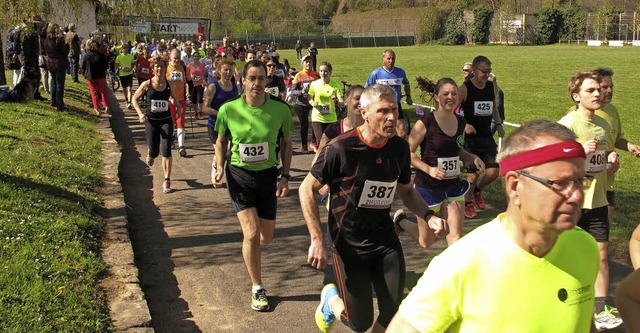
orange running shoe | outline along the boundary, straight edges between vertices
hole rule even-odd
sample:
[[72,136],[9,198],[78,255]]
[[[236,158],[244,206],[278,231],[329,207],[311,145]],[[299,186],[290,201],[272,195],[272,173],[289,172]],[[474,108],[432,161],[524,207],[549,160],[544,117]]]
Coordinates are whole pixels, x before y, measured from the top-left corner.
[[477,214],[472,203],[465,205],[465,210],[464,214],[466,218],[471,219],[477,218]]
[[474,192],[473,194],[474,198],[475,208],[477,208],[479,210],[484,210],[486,207],[484,199],[482,197],[481,192]]

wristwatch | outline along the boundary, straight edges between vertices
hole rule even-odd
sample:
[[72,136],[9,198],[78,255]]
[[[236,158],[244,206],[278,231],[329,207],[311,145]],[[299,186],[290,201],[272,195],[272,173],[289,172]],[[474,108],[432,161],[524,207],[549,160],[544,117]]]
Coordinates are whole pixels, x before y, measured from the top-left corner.
[[281,178],[286,178],[284,179],[290,180],[291,177],[290,174],[287,174],[283,173],[282,175],[281,173]]

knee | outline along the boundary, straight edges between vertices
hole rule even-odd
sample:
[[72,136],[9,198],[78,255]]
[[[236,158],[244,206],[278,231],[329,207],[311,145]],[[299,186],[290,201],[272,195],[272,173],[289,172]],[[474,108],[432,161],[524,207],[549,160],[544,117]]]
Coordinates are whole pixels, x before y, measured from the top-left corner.
[[360,318],[353,320],[349,322],[342,322],[344,323],[355,332],[366,332],[373,324],[373,315],[369,316],[365,316],[365,318]]
[[273,234],[269,234],[265,235],[266,234],[261,234],[260,239],[261,244],[262,244],[266,245],[271,243],[273,240]]

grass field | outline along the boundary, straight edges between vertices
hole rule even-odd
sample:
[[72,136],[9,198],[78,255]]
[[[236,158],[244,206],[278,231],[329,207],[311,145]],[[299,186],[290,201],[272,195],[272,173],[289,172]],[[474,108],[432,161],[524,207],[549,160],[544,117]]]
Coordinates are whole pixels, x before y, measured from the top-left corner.
[[[615,86],[613,102],[619,109],[626,138],[635,143],[640,142],[640,118],[636,110],[637,86],[637,71],[635,65],[640,54],[640,47],[592,47],[572,45],[532,46],[516,46],[493,45],[489,46],[418,46],[393,48],[397,55],[396,66],[403,68],[412,82],[412,93],[414,102],[421,103],[414,79],[418,76],[425,76],[435,81],[443,77],[450,77],[462,84],[462,65],[478,55],[484,55],[492,61],[492,68],[505,95],[505,112],[507,121],[520,124],[535,119],[559,120],[572,104],[567,91],[567,84],[570,77],[580,70],[589,70],[599,67],[608,67],[614,70],[614,82]],[[640,161],[628,153],[621,153],[621,170],[617,173],[616,188],[616,213],[612,230],[610,247],[613,257],[628,261],[628,241],[633,229],[640,221],[640,195],[635,187],[639,172]],[[353,49],[321,49],[317,61],[330,61],[333,67],[333,79],[337,81],[345,80],[351,83],[364,84],[370,72],[381,65],[381,56],[385,48],[357,48]],[[489,188],[489,202],[500,208],[504,207],[502,192],[497,184]],[[293,50],[280,50],[281,60],[287,58],[292,66],[301,69]],[[412,114],[414,108],[403,105]]]
[[103,229],[102,220],[98,213],[102,204],[95,191],[101,183],[100,168],[101,140],[97,131],[95,117],[87,115],[89,95],[86,83],[73,83],[67,79],[65,98],[68,108],[66,112],[57,112],[45,102],[33,102],[26,104],[0,103],[0,266],[0,330],[7,332],[106,332],[111,328],[103,295],[97,283],[104,267],[99,254],[99,245]]

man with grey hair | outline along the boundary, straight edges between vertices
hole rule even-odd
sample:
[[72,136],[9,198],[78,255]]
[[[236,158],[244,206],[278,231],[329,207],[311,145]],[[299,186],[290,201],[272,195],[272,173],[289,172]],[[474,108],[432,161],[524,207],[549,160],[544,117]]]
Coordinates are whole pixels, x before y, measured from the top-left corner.
[[[390,216],[390,210],[396,191],[406,206],[417,215],[423,216],[426,224],[420,228],[432,228],[437,235],[444,235],[448,232],[446,221],[436,216],[412,186],[408,143],[396,135],[398,111],[395,91],[387,85],[374,84],[366,88],[361,97],[361,113],[365,124],[351,131],[338,136],[324,147],[299,189],[301,206],[311,238],[307,262],[314,268],[323,269],[327,268],[327,257],[330,253],[333,263],[334,283],[327,284],[322,291],[320,304],[315,313],[316,323],[322,332],[329,332],[336,318],[356,332],[365,332],[374,323],[372,284],[378,297],[379,315],[371,332],[383,332],[396,311],[401,299],[405,280],[404,256]],[[325,244],[325,236],[320,227],[319,209],[313,195],[325,184],[330,184],[330,201],[328,226],[329,242]]]
[[593,178],[585,174],[585,151],[572,132],[564,126],[549,120],[535,120],[515,130],[503,143],[504,149],[497,155],[508,201],[507,210],[492,221],[474,230],[432,260],[421,278],[402,303],[386,332],[520,332],[596,332],[592,316],[595,294],[594,287],[599,264],[599,251],[595,240],[586,232],[576,226],[580,217],[584,193]]

